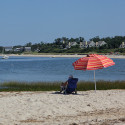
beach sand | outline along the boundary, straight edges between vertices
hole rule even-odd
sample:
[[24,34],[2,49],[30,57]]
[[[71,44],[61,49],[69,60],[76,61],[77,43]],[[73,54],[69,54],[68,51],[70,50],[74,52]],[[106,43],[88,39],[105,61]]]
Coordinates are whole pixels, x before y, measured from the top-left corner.
[[[35,55],[29,54],[24,54],[20,55],[16,54],[9,54],[7,55],[11,57],[12,56],[23,57],[21,56],[26,57],[49,57],[53,58],[60,57],[61,58],[62,57],[75,58],[79,58],[87,56],[85,55],[76,55],[78,54],[70,55],[60,55],[62,54],[58,55],[55,55],[51,54],[53,55],[48,54],[50,55],[46,54]],[[110,58],[121,58],[125,59],[125,55],[103,55],[106,56]],[[2,56],[1,53],[0,56]]]
[[0,125],[125,125],[125,90],[106,90],[100,91],[98,90],[97,92],[93,91],[82,91],[77,93],[79,94],[75,95],[71,94],[69,95],[57,94],[53,91],[45,92],[0,92]]

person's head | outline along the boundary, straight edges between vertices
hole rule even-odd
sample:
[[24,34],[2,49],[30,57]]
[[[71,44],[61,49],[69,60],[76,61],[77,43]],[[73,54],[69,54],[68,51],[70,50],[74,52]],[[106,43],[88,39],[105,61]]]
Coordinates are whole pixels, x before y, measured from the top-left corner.
[[70,73],[69,78],[73,78],[73,74],[72,76]]

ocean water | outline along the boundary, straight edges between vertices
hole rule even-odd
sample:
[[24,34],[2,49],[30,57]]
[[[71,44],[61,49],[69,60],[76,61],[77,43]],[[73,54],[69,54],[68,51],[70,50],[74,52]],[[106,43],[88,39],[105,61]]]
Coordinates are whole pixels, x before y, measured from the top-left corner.
[[[88,71],[74,70],[72,63],[76,61],[76,60],[80,58],[58,58],[40,57],[14,57],[12,56],[8,59],[1,59],[1,56],[0,59],[0,82],[11,81],[25,81],[29,82],[44,81],[66,81],[69,75],[72,74],[74,75],[72,76],[79,78],[80,82],[82,80],[89,81],[93,81],[94,77],[94,71]],[[119,80],[125,80],[125,59],[113,59],[116,65],[101,69],[95,71],[96,75],[96,80],[112,80],[110,81]]]

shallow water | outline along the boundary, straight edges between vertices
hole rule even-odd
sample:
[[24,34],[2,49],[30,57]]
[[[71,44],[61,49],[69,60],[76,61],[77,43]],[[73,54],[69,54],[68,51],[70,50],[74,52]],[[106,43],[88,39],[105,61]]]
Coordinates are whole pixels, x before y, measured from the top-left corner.
[[[80,80],[92,81],[94,76],[94,71],[88,71],[74,70],[72,63],[76,61],[79,58],[58,58],[40,57],[11,57],[8,59],[1,59],[1,56],[0,59],[0,82],[11,81],[25,81],[29,82],[34,81],[66,81],[70,73],[71,74],[72,74]],[[125,80],[125,59],[113,59],[113,60],[115,63],[115,65],[107,68],[96,70],[96,80]]]

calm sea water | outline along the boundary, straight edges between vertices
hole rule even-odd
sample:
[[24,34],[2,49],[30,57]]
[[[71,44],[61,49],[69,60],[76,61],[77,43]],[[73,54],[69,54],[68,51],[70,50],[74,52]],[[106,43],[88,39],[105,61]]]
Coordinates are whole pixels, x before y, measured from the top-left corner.
[[[5,60],[0,58],[0,82],[11,81],[29,81],[27,82],[36,81],[66,81],[70,73],[71,74],[72,74],[80,80],[93,81],[94,71],[88,71],[74,70],[72,63],[78,59],[79,58],[58,58],[40,57],[10,57],[9,59]],[[115,65],[107,68],[96,70],[96,80],[125,80],[125,59],[113,59],[113,61],[117,64]]]

